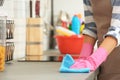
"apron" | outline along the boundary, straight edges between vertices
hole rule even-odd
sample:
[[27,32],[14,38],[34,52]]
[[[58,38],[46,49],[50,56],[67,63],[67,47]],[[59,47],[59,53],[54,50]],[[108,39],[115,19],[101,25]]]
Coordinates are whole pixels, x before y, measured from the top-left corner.
[[[100,45],[103,40],[103,35],[107,33],[108,31],[108,27],[109,29],[112,15],[112,9],[111,0],[90,0],[92,5],[93,12],[93,16],[96,23],[97,29],[98,42],[98,46]],[[100,67],[98,76],[98,80],[120,80],[120,46],[119,46],[117,47],[116,47],[108,57],[106,61],[104,62],[103,63]]]

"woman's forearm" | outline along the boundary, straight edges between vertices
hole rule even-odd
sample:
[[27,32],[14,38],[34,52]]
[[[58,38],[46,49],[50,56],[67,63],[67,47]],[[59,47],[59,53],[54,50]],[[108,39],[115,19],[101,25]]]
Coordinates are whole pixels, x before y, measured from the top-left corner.
[[[114,38],[110,36],[107,36],[101,44],[100,47],[102,47],[106,49],[108,54],[115,48],[117,44],[117,40]],[[95,45],[96,39],[87,35],[84,35],[84,43],[89,43],[94,46]]]
[[107,36],[101,44],[100,47],[102,47],[107,50],[107,53],[110,54],[112,50],[116,47],[117,43],[117,40],[114,38],[110,36],[108,36],[108,38]]

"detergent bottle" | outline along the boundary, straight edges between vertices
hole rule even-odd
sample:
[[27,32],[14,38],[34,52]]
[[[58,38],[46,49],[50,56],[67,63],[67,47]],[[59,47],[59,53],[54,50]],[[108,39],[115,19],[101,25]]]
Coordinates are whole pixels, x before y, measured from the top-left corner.
[[72,19],[71,26],[72,31],[76,33],[78,36],[80,34],[80,30],[81,22],[78,16],[76,15],[74,15]]

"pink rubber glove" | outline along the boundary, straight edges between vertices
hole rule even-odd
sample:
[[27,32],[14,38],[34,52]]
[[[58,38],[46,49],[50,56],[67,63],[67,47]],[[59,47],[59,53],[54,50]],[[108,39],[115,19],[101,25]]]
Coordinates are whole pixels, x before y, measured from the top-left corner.
[[69,68],[75,69],[86,68],[90,68],[91,71],[93,71],[97,69],[100,65],[102,62],[106,60],[108,54],[106,50],[103,48],[101,47],[97,49],[92,55],[87,58],[83,60],[83,59],[78,60],[80,61],[75,61],[75,63]]
[[91,54],[93,51],[93,46],[89,43],[84,43],[80,54],[80,58],[86,58],[91,55]]

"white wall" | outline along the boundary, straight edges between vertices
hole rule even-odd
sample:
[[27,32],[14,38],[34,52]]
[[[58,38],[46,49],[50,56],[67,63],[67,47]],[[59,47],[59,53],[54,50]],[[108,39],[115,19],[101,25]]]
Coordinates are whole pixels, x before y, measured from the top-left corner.
[[11,19],[13,19],[14,15],[14,5],[13,1],[15,0],[5,0],[4,5],[0,8],[3,9],[5,13],[6,13],[8,17],[6,18]]
[[26,17],[25,13],[26,15],[25,10],[25,2],[24,1],[26,0],[5,0],[5,1],[2,7],[0,7],[0,11],[4,11],[7,15],[7,19],[11,19],[15,21],[15,26],[14,35],[14,39],[13,40],[15,44],[14,59],[20,58],[25,56],[25,31],[26,27],[25,29],[26,25]]
[[14,35],[15,37],[14,38],[15,44],[14,59],[24,57],[25,55],[25,48],[26,44],[25,46],[26,42],[26,13],[25,9],[26,11],[25,4],[25,0],[14,0],[14,13],[15,27]]
[[[84,16],[84,14],[83,9],[84,11],[83,6],[83,0],[54,0],[54,15],[55,21],[57,17],[60,11],[60,10],[65,11],[69,14],[71,18],[73,18],[71,17],[75,14],[79,14],[78,13],[82,14],[82,16]],[[84,18],[85,17],[83,17],[83,18]]]

